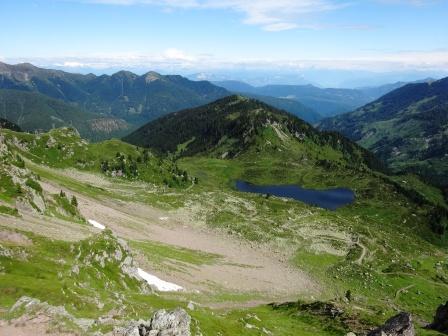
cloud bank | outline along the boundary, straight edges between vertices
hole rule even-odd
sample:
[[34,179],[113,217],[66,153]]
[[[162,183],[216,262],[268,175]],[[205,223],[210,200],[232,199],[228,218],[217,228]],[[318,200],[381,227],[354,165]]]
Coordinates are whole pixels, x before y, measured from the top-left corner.
[[448,71],[448,49],[429,51],[410,51],[378,54],[374,53],[368,56],[339,59],[335,58],[301,59],[222,59],[212,55],[193,55],[175,48],[171,48],[157,54],[141,54],[133,53],[111,54],[95,54],[83,56],[67,56],[40,58],[36,57],[4,58],[4,61],[9,63],[30,62],[41,66],[86,69],[106,69],[110,68],[131,69],[155,69],[175,72],[184,70],[199,71],[218,69],[234,69],[238,68],[253,69],[279,69],[284,70],[289,69],[293,70],[308,69],[328,69],[382,71],[421,70]]

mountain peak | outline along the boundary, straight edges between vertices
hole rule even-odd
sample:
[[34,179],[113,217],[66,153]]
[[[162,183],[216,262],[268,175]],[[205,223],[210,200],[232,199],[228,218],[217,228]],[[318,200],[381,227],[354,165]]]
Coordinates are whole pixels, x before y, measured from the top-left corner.
[[148,83],[158,80],[162,79],[163,77],[162,75],[158,73],[153,71],[150,71],[145,74],[144,73],[145,81]]
[[111,78],[112,77],[125,78],[134,78],[138,77],[137,75],[132,72],[124,70],[122,70],[112,74]]
[[23,69],[35,69],[39,68],[34,65],[30,63],[26,62],[22,63],[20,63],[15,66],[18,67],[19,67]]
[[369,166],[378,168],[382,167],[381,163],[371,158],[369,153],[350,141],[336,134],[319,132],[306,122],[284,111],[277,109],[257,100],[238,95],[233,95],[218,100],[210,104],[173,113],[146,124],[123,139],[128,142],[141,147],[148,147],[163,153],[176,153],[182,156],[204,155],[219,158],[230,158],[253,153],[258,156],[279,154],[297,156],[302,151],[304,146],[313,151],[323,146],[330,146],[341,155],[346,156],[350,164],[365,164]]

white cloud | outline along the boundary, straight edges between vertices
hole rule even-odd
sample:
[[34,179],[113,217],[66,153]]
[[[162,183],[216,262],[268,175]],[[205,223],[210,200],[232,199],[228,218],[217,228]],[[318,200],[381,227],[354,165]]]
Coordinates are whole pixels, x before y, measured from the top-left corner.
[[300,27],[308,27],[305,25],[299,25],[300,20],[308,15],[337,9],[348,5],[342,1],[330,0],[84,0],[85,2],[101,4],[120,5],[155,5],[169,10],[179,8],[186,9],[190,8],[195,9],[216,9],[231,10],[243,14],[243,23],[250,25],[260,26],[267,31],[277,31],[288,30]]
[[58,63],[54,65],[68,68],[81,68],[87,66],[84,63],[75,61],[66,61],[62,63]]
[[263,29],[267,31],[271,31],[271,32],[288,30],[293,29],[298,27],[298,25],[294,23],[283,22],[279,22],[277,23],[269,24],[264,26]]
[[[230,10],[244,15],[242,20],[243,24],[260,26],[264,31],[278,31],[289,30],[298,28],[307,29],[315,29],[315,25],[305,22],[309,15],[314,14],[337,10],[355,4],[353,0],[70,0],[96,4],[129,6],[134,5],[149,5],[161,7],[165,11],[170,12],[176,9],[215,9]],[[421,6],[433,4],[444,0],[372,0],[387,5],[395,5],[399,4],[404,5]],[[347,25],[345,29],[358,29],[358,25]],[[326,25],[316,25],[322,28],[326,28]]]
[[184,52],[178,49],[174,48],[171,48],[164,51],[163,55],[167,60],[187,61],[192,62],[190,61],[194,61],[197,59],[195,57],[188,55]]

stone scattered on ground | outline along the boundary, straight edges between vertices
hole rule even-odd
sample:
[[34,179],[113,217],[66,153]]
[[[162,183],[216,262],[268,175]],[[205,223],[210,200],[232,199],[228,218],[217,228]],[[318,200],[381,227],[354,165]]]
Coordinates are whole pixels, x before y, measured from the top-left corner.
[[180,308],[178,308],[172,311],[159,310],[155,313],[150,321],[140,321],[132,322],[128,327],[122,328],[118,328],[114,331],[114,335],[119,336],[191,336],[190,329],[191,318],[185,310]]
[[412,320],[412,316],[408,313],[402,312],[397,315],[387,320],[385,324],[374,330],[369,332],[367,336],[414,336],[416,335]]
[[299,308],[304,311],[308,311],[316,315],[325,316],[333,318],[340,316],[344,313],[344,311],[333,303],[331,302],[323,302],[317,301],[312,303],[306,304],[301,304]]

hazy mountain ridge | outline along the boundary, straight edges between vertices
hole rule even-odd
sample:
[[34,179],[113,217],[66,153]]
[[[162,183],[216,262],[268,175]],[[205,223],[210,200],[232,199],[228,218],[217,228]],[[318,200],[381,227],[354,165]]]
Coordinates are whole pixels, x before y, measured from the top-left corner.
[[236,87],[229,85],[229,90],[238,94],[261,101],[278,109],[284,110],[292,114],[305,121],[310,123],[314,123],[322,119],[321,115],[311,108],[304,105],[300,102],[296,100],[271,96],[260,95],[255,93],[250,93],[252,87],[245,83],[233,81],[230,82],[235,83]]
[[243,82],[235,81],[223,81],[221,82],[213,82],[217,85],[226,88],[227,90],[243,94],[246,92],[250,94],[254,94],[262,96],[269,96],[297,101],[315,111],[323,117],[327,117],[351,111],[372,101],[379,97],[383,94],[401,85],[400,83],[370,88],[351,89],[331,88],[321,88],[311,85],[268,85],[259,87],[255,87]]

